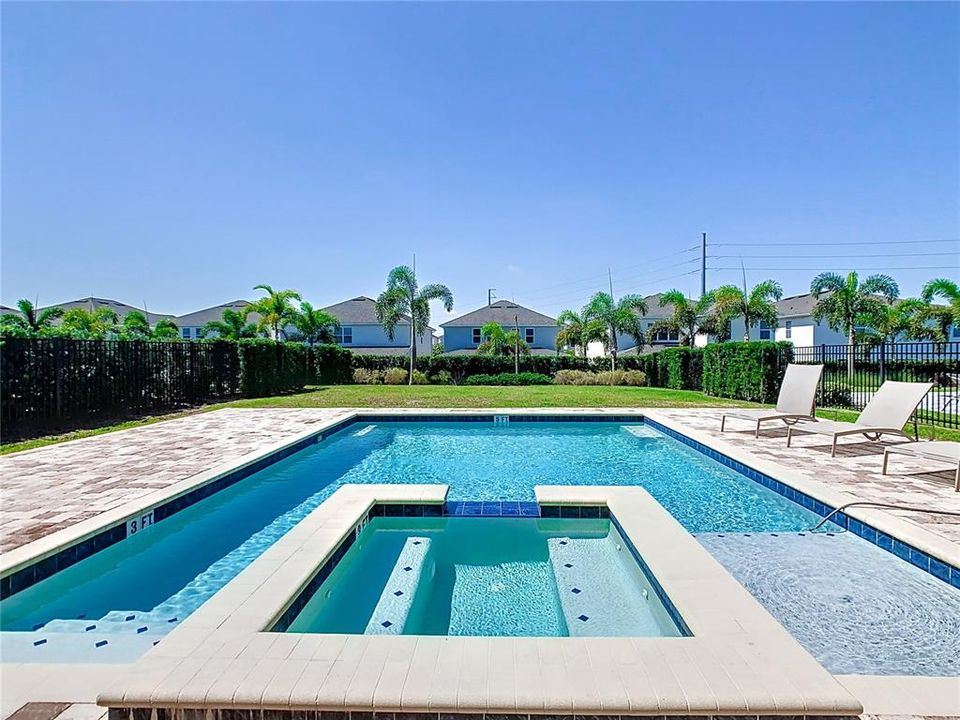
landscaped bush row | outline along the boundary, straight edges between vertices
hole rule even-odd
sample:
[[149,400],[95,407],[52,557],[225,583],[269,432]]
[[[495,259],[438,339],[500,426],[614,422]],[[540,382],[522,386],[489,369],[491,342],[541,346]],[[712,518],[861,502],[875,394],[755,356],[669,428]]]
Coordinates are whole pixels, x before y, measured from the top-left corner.
[[501,385],[505,386],[510,385],[514,386],[525,385],[549,385],[553,383],[552,377],[544,374],[531,372],[523,372],[517,373],[506,372],[491,375],[489,374],[478,374],[470,376],[464,381],[464,385]]
[[[356,384],[378,384],[399,385],[408,384],[408,378],[409,374],[407,369],[398,367],[391,367],[384,369],[375,369],[357,368],[353,370],[352,382]],[[430,381],[422,371],[414,370],[413,384],[418,385],[428,384]],[[440,382],[439,384],[449,384]]]
[[555,374],[553,382],[559,385],[575,385],[579,386],[594,385],[614,385],[645,386],[647,382],[646,374],[639,370],[623,370],[595,372],[591,372],[576,370],[560,370]]
[[710,395],[771,404],[776,401],[786,366],[792,359],[792,344],[788,342],[731,342],[708,345],[703,351],[703,391]]
[[[656,353],[638,356],[634,355],[617,358],[617,371],[640,371],[645,374],[647,384],[654,387],[666,387],[678,389],[700,389],[702,382],[702,349],[672,348]],[[430,383],[445,384],[461,384],[472,375],[494,375],[513,372],[515,367],[513,358],[477,355],[417,357],[416,368],[427,376]],[[544,356],[531,355],[520,359],[519,368],[521,372],[529,372],[555,377],[560,371],[577,371],[587,373],[601,373],[610,370],[610,360],[606,358],[581,358],[564,355]],[[406,367],[410,360],[401,356],[380,356],[354,354],[353,368],[368,371],[383,371],[391,367]]]

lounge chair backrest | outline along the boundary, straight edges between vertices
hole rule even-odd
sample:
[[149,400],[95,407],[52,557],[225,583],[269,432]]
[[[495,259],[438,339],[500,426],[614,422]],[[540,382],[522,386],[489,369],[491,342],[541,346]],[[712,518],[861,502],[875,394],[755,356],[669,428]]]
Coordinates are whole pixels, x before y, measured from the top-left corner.
[[857,424],[875,427],[902,428],[908,421],[927,393],[932,387],[932,383],[920,383],[885,381],[867,404],[857,420]]
[[788,364],[779,393],[776,410],[781,413],[800,415],[812,415],[817,391],[824,365],[810,365]]

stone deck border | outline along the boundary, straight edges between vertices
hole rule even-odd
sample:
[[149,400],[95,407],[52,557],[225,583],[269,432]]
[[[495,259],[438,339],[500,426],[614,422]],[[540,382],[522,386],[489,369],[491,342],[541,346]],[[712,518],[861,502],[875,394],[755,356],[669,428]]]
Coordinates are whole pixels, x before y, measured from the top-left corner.
[[751,716],[773,714],[847,716],[860,714],[862,705],[824,670],[690,534],[642,488],[537,488],[538,500],[584,504],[586,495],[601,500],[640,553],[693,633],[689,638],[507,638],[296,634],[267,632],[349,533],[353,533],[375,503],[443,502],[446,485],[349,485],[342,487],[192,615],[97,699],[100,705],[115,709],[157,708],[236,709],[270,711],[372,711],[376,712],[646,715],[677,714]]

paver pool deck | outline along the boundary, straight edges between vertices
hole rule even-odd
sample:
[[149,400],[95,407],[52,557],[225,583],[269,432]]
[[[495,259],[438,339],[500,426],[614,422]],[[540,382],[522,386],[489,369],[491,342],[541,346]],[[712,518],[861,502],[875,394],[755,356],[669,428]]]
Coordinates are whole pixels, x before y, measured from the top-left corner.
[[[122,507],[194,482],[223,466],[229,466],[358,411],[351,409],[226,409],[0,457],[2,504],[0,511],[0,544],[5,558],[28,555],[82,525],[93,525],[117,513]],[[755,441],[751,424],[728,420],[726,433],[719,433],[721,409],[634,410],[741,459],[751,459],[807,492],[820,489],[824,501],[834,498],[896,503],[960,513],[960,493],[953,492],[953,471],[941,462],[902,457],[889,477],[880,474],[883,444],[849,439],[842,441],[836,458],[830,458],[829,440],[817,435],[795,435],[794,448],[786,448],[785,430],[773,425]],[[7,717],[26,702],[92,703],[119,666],[72,666],[67,678],[63,666],[3,665],[0,671],[0,717]],[[842,683],[862,701],[867,713],[907,715],[956,715],[960,710],[960,689],[955,696],[958,712],[944,713],[942,686],[925,691],[923,678],[889,679],[847,677]],[[960,517],[871,509],[870,516],[890,518],[908,540],[911,535],[931,539],[956,565],[960,559]],[[542,409],[485,410],[481,412],[572,414],[603,412],[597,409]],[[71,711],[92,719],[98,717],[96,708],[88,705]],[[475,414],[478,410],[437,410],[452,415]],[[50,705],[45,716],[23,720],[47,720],[59,706]],[[422,414],[433,412],[421,408],[403,412]],[[622,416],[628,412],[620,408],[608,411]],[[379,416],[391,411],[374,410]]]
[[[322,423],[354,413],[356,409],[237,409],[229,408],[0,457],[3,505],[0,515],[0,552],[7,552],[146,495],[172,486],[197,474],[296,435]],[[841,440],[836,459],[830,457],[829,438],[811,434],[795,434],[794,447],[787,448],[784,426],[771,425],[755,440],[751,423],[728,420],[726,433],[719,433],[721,409],[662,409],[648,412],[787,468],[811,480],[865,500],[960,512],[960,493],[953,492],[953,471],[941,462],[900,457],[888,477],[880,474],[884,444],[854,438]],[[954,542],[960,542],[960,517],[888,511]],[[551,413],[583,413],[585,409],[555,409]],[[530,410],[511,409],[498,412],[522,413]],[[470,410],[457,410],[450,414],[469,414]],[[609,411],[623,415],[623,408]]]

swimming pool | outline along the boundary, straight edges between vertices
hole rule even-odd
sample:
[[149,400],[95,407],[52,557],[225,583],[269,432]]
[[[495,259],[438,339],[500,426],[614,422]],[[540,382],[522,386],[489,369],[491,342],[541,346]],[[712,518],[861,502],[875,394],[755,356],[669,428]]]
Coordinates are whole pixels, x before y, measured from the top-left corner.
[[[399,422],[361,418],[328,438],[275,463],[60,572],[0,602],[0,634],[5,657],[26,661],[61,659],[128,661],[159,640],[335,491],[346,483],[448,483],[450,501],[485,501],[504,508],[534,501],[534,485],[638,485],[647,489],[686,529],[695,534],[738,533],[742,535],[799,533],[820,520],[814,512],[642,422],[470,422]],[[807,646],[818,658],[825,657],[832,633],[859,633],[856,627],[829,626],[830,617],[823,620],[832,630]],[[919,612],[942,618],[950,608],[938,597],[927,597]],[[894,580],[907,581],[906,564],[892,557]],[[922,666],[923,673],[956,672],[934,662]],[[946,597],[954,598],[960,591],[946,586]]]
[[625,541],[607,519],[407,518],[378,517],[372,520],[285,632],[523,637],[678,636],[682,633],[650,580],[634,560]]

